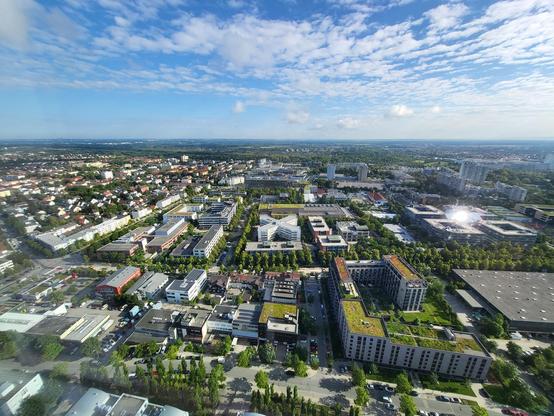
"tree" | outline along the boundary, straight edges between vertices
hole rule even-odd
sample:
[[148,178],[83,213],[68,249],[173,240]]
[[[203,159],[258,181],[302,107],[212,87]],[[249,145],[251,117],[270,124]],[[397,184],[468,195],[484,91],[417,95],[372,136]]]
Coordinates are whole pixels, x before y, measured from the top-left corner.
[[366,382],[366,378],[364,370],[360,368],[355,362],[352,369],[352,381],[355,386],[364,387],[365,387]]
[[308,373],[308,368],[305,362],[301,360],[298,360],[298,361],[294,367],[295,372],[296,376],[301,377],[307,377]]
[[63,292],[59,290],[52,291],[49,297],[51,301],[55,304],[60,304],[64,301],[65,297],[64,293]]
[[406,394],[410,392],[413,388],[406,373],[402,372],[402,373],[398,374],[395,381],[397,385],[397,389],[398,393],[402,393]]
[[403,394],[400,398],[400,411],[405,414],[403,415],[410,416],[415,416],[417,413],[417,408],[413,399],[409,396],[405,394]]
[[42,395],[38,394],[37,395],[31,396],[24,400],[21,405],[18,412],[18,416],[42,416],[46,415],[47,409],[47,403],[45,399]]
[[488,411],[484,408],[478,405],[479,404],[474,404],[472,407],[472,415],[475,416],[488,416]]
[[68,367],[67,363],[63,362],[57,364],[53,366],[52,370],[50,372],[49,377],[52,379],[66,380],[68,377]]
[[261,344],[258,348],[258,354],[260,359],[262,363],[268,364],[272,364],[276,358],[276,355],[274,347],[269,343]]
[[85,340],[81,345],[80,350],[83,355],[89,357],[93,357],[91,358],[97,357],[101,350],[101,346],[100,342],[97,337],[90,337]]
[[231,337],[227,335],[223,340],[218,340],[216,344],[215,345],[214,350],[215,354],[223,356],[228,355],[231,350],[232,346],[232,342]]
[[261,370],[257,372],[255,376],[255,380],[256,384],[259,389],[263,389],[269,386],[269,379],[268,375],[265,371]]
[[179,349],[178,345],[174,344],[173,344],[169,346],[166,352],[166,355],[168,359],[173,360],[177,359],[178,355]]
[[10,358],[15,356],[18,350],[15,338],[17,335],[13,332],[0,332],[0,360]]
[[43,336],[39,338],[38,343],[42,359],[47,361],[51,361],[55,359],[59,355],[63,349],[63,347],[55,336]]
[[507,342],[507,347],[508,355],[512,361],[513,361],[517,364],[521,364],[523,360],[524,354],[522,347],[511,341]]
[[364,387],[357,387],[356,390],[356,395],[355,404],[359,406],[366,406],[369,400],[369,394],[366,388]]
[[255,349],[253,353],[253,348],[249,347],[239,353],[237,357],[237,365],[240,367],[250,367],[252,358],[255,353]]

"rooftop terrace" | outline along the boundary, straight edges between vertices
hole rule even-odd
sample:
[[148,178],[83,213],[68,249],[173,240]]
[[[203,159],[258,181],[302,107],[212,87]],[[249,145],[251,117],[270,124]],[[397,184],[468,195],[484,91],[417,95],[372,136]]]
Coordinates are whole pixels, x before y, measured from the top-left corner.
[[368,316],[361,301],[357,300],[348,301],[344,299],[341,303],[348,326],[350,332],[365,335],[381,337],[385,337],[385,330],[382,322],[380,318]]

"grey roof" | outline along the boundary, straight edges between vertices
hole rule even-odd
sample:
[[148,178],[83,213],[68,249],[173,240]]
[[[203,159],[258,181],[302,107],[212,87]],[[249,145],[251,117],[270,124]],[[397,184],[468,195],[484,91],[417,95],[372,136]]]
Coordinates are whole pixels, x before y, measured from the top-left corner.
[[134,283],[129,289],[126,293],[128,294],[132,294],[140,289],[140,290],[144,291],[149,292],[156,290],[159,286],[164,284],[168,280],[168,276],[163,273],[147,272]]
[[27,333],[35,335],[50,335],[59,336],[61,335],[78,322],[81,319],[76,317],[60,316],[48,316],[37,324],[28,330]]
[[109,285],[108,286],[118,287],[125,284],[125,283],[129,278],[129,276],[135,273],[139,268],[132,266],[127,266],[124,268],[118,270],[112,274],[102,281],[99,286]]
[[526,272],[498,271],[470,270],[453,270],[457,275],[467,283],[470,287],[507,318],[511,321],[554,323],[554,273]]
[[140,332],[148,332],[152,331],[161,332],[167,332],[172,325],[177,312],[166,309],[149,309],[144,315],[137,323],[134,328]]
[[89,388],[85,394],[80,398],[66,414],[66,416],[93,416],[96,412],[97,408],[105,406],[110,406],[111,402],[115,402],[117,396],[113,396],[101,390],[94,388]]
[[187,291],[196,281],[202,277],[202,274],[206,273],[204,269],[192,269],[185,277],[183,280],[176,280],[172,281],[166,289],[166,291],[173,291],[177,290],[182,291]]
[[194,248],[197,249],[206,249],[215,237],[218,232],[221,227],[222,229],[222,225],[212,225],[208,230],[202,237],[198,242]]

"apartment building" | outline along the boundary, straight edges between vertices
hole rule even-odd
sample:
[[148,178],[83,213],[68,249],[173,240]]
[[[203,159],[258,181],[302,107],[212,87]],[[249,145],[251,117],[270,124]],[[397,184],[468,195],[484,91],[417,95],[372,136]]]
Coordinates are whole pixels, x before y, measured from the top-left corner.
[[260,225],[257,230],[259,242],[268,242],[273,240],[277,237],[284,240],[291,241],[301,241],[301,229],[297,224],[298,220],[296,215],[289,215],[281,219],[276,219],[266,214],[260,214]]
[[212,225],[193,248],[193,256],[195,257],[202,258],[209,257],[219,241],[223,236],[223,225]]
[[364,238],[369,238],[370,235],[368,227],[365,225],[361,225],[353,221],[338,221],[336,224],[336,228],[339,235],[342,236],[345,241],[350,242],[356,242]]
[[171,303],[176,303],[189,302],[195,299],[207,284],[207,274],[205,270],[201,269],[192,269],[183,280],[175,280],[169,284],[169,285],[165,290],[167,301]]

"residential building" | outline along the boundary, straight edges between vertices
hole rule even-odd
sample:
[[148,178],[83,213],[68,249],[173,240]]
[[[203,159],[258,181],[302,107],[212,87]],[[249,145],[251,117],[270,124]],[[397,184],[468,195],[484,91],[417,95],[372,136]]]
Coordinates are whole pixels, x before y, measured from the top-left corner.
[[15,371],[10,371],[2,369],[0,373],[0,416],[14,416],[18,415],[20,407],[25,400],[30,397],[40,393],[44,385],[43,379],[39,373],[33,372],[34,373]]
[[461,178],[468,181],[478,185],[482,184],[485,180],[490,168],[479,163],[471,160],[463,160],[459,173]]
[[167,300],[171,303],[176,303],[189,302],[195,299],[202,290],[203,290],[207,283],[207,274],[205,270],[201,269],[192,269],[183,280],[173,280],[165,290]]
[[297,224],[297,215],[289,215],[281,219],[276,219],[266,214],[260,214],[260,225],[257,231],[258,237],[258,241],[262,242],[266,242],[274,240],[277,237],[284,240],[291,241],[301,241],[301,229]]
[[380,193],[378,192],[368,192],[368,197],[370,201],[371,202],[377,207],[382,207],[387,205],[388,203],[387,199]]
[[145,217],[151,214],[152,213],[152,209],[148,207],[144,207],[133,211],[131,213],[131,217],[134,219],[140,219]]
[[127,266],[118,270],[103,280],[100,284],[96,286],[96,293],[105,300],[111,300],[117,295],[121,295],[123,292],[123,288],[134,280],[141,276],[142,273],[140,268],[132,266]]
[[177,202],[181,200],[181,196],[177,194],[178,195],[172,195],[165,198],[161,200],[156,203],[156,208],[160,209],[164,209]]
[[527,194],[527,189],[518,186],[514,186],[510,185],[497,181],[495,185],[495,188],[498,193],[505,195],[509,200],[517,202],[524,202]]
[[476,226],[481,230],[486,233],[490,240],[493,242],[507,241],[516,244],[527,245],[531,245],[535,243],[538,235],[536,231],[530,229],[524,226],[510,221],[500,220],[481,221]]
[[127,291],[126,294],[131,295],[136,295],[140,299],[153,300],[164,286],[168,283],[168,276],[163,273],[152,272],[150,271],[141,276]]
[[203,258],[210,257],[214,249],[223,236],[223,225],[212,225],[193,248],[193,257]]
[[359,163],[361,164],[358,164],[357,173],[357,180],[360,182],[366,182],[368,178],[368,168],[367,164],[363,163]]
[[327,173],[326,175],[328,180],[333,180],[335,179],[336,165],[332,164],[329,164],[327,167]]
[[14,264],[12,260],[0,260],[0,273],[4,273],[6,270],[15,268],[14,267]]
[[343,237],[345,241],[350,242],[356,242],[360,240],[365,238],[369,238],[370,234],[369,229],[366,225],[361,225],[353,221],[336,221],[336,228],[339,235]]

